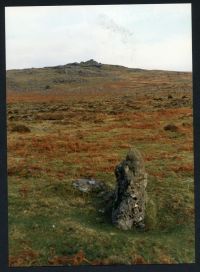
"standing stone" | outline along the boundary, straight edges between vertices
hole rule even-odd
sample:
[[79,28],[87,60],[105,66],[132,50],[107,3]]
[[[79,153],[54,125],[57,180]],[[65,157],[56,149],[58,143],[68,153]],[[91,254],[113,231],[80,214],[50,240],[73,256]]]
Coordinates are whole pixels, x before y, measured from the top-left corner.
[[120,164],[116,166],[115,173],[117,181],[117,185],[115,191],[115,198],[113,203],[112,214],[112,221],[114,225],[123,230],[128,230],[135,226],[139,228],[143,228],[145,227],[144,223],[145,211],[146,193],[145,190],[147,183],[147,175],[145,171],[144,162],[140,152],[136,149],[131,148],[128,153],[125,160],[123,160]]

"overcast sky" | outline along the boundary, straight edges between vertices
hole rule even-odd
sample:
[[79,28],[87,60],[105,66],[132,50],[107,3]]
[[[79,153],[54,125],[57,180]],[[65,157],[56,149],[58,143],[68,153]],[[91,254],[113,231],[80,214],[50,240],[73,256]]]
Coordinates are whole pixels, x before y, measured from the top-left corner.
[[12,69],[51,66],[83,61],[90,59],[94,59],[99,62],[110,64],[118,64],[133,68],[158,69],[184,71],[192,71],[192,65],[191,22],[191,4],[149,4],[147,5],[125,5],[93,6],[65,6],[43,7],[10,7],[6,8],[6,69]]

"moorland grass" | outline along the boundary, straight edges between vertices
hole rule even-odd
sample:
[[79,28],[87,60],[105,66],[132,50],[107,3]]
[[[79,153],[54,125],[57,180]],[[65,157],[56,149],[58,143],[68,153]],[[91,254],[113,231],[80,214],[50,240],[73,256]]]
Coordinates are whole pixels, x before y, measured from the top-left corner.
[[[157,83],[160,87],[156,95],[163,100],[154,101],[155,93],[151,91],[138,93],[137,98],[134,92],[129,89],[138,79],[142,80],[142,73],[137,71],[137,78],[127,85],[127,91],[121,89],[117,90],[117,86],[107,82],[106,88],[111,87],[110,93],[103,90],[103,92],[87,90],[83,93],[75,92],[56,94],[51,93],[44,95],[40,93],[10,93],[8,97],[8,163],[9,197],[9,244],[10,266],[17,266],[111,264],[160,263],[194,263],[194,201],[192,112],[191,105],[172,108],[166,106],[168,102],[168,91],[163,90],[160,82],[165,78],[157,78]],[[73,180],[82,177],[91,177],[104,181],[112,191],[115,187],[115,180],[114,171],[115,167],[125,156],[130,146],[136,146],[143,155],[148,175],[148,199],[146,214],[146,232],[141,232],[135,229],[128,231],[122,231],[115,228],[111,223],[109,214],[101,213],[106,204],[99,194],[91,193],[84,194],[78,191],[71,185]],[[21,123],[30,129],[30,133],[25,134],[12,131],[12,127]],[[164,126],[172,122],[180,129],[174,132],[164,130]],[[184,82],[174,76],[174,80],[178,86]],[[61,120],[50,117],[58,113]],[[48,118],[40,118],[44,112]],[[182,122],[186,122],[190,125],[182,126]],[[177,96],[172,88],[173,97]],[[130,106],[126,107],[128,98]],[[143,73],[143,81],[147,80]]]

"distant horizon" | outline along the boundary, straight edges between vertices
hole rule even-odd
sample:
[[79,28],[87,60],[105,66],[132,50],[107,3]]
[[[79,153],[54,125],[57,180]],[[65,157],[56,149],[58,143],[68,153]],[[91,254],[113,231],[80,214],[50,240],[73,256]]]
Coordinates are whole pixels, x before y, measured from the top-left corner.
[[109,63],[104,63],[100,62],[97,60],[93,58],[89,58],[91,59],[83,60],[78,62],[78,61],[71,62],[67,62],[63,64],[50,65],[46,65],[37,67],[28,67],[18,68],[10,69],[6,69],[6,73],[8,71],[17,70],[21,70],[36,69],[51,68],[59,66],[63,66],[68,65],[73,63],[77,63],[80,64],[82,62],[86,62],[92,60],[93,60],[99,63],[104,65],[119,66],[131,69],[138,69],[151,71],[157,71],[180,72],[192,73],[192,70],[189,71],[185,70],[172,70],[160,69],[148,68],[135,67],[131,67],[125,66],[121,64]]
[[192,71],[192,37],[191,14],[191,4],[124,4],[120,5],[58,6],[13,7],[6,7],[6,70],[19,69],[27,69],[31,67],[41,68],[45,66],[50,66],[63,65],[74,61],[79,62],[85,59],[97,59],[101,62],[107,64],[119,65],[131,68],[141,67],[137,69],[156,70],[179,71]]

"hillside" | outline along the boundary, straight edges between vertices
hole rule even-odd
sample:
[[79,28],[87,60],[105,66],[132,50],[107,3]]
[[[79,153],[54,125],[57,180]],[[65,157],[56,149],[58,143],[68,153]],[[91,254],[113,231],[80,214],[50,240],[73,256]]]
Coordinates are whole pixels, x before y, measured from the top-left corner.
[[[162,264],[193,263],[195,259],[194,212],[193,153],[192,73],[188,73],[132,69],[120,66],[100,64],[92,60],[86,62],[69,64],[61,66],[36,69],[12,70],[7,72],[8,162],[9,222],[9,266],[84,265],[143,264]],[[78,190],[72,185],[74,181],[81,178],[88,178],[103,181],[111,192],[116,186],[115,168],[125,157],[130,147],[136,147],[143,156],[148,177],[147,191],[149,200],[146,206],[145,230],[141,232],[136,229],[122,231],[112,225],[110,213],[105,211],[109,201],[100,193],[91,192],[85,193]]]
[[143,89],[145,91],[156,91],[160,90],[163,91],[180,91],[190,92],[192,86],[191,73],[183,72],[157,71],[153,70],[133,69],[115,65],[102,64],[90,59],[89,61],[77,63],[72,63],[61,66],[15,70],[7,70],[7,89],[14,91],[55,91],[79,90],[92,88],[99,91],[104,90],[120,90],[125,91],[130,89],[135,91]]

